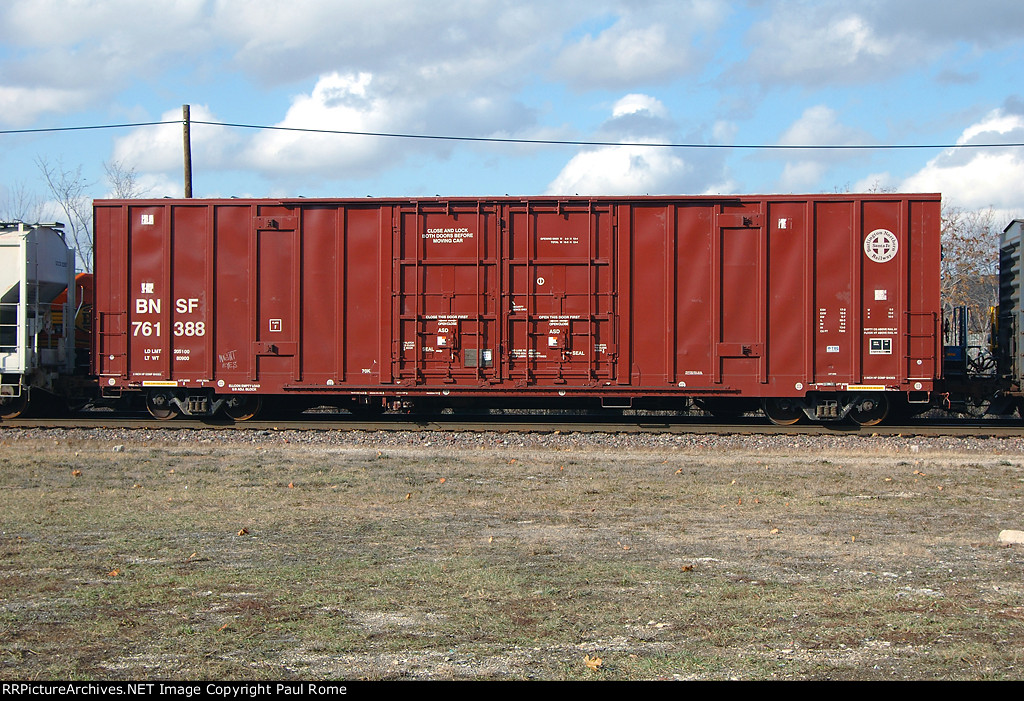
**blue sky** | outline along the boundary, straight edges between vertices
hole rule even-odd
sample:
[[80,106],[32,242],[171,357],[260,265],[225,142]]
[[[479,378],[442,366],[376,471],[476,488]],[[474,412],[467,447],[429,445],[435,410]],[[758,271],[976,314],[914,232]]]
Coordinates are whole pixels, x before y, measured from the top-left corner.
[[[558,2],[363,0],[166,0],[6,0],[0,7],[0,131],[181,119],[181,104],[189,103],[193,120],[319,129],[496,138],[743,145],[1024,143],[1024,3],[983,0],[832,1],[568,0]],[[879,188],[943,193],[949,202],[965,208],[993,207],[1012,216],[1024,212],[1024,149],[820,151],[495,144],[259,131],[193,124],[194,196],[422,196],[577,194],[708,194],[858,191]],[[81,168],[92,197],[109,195],[102,163],[116,161],[135,171],[148,196],[182,195],[181,126],[175,125],[66,133],[0,134],[0,217],[16,192],[45,191],[36,161]]]

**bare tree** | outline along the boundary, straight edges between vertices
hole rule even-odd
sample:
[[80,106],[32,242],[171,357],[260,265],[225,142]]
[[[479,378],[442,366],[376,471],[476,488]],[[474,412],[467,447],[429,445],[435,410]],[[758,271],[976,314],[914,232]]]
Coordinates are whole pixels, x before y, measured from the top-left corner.
[[79,269],[91,272],[93,259],[92,213],[91,199],[87,194],[90,184],[83,179],[81,164],[73,170],[65,167],[59,159],[55,167],[42,157],[37,157],[36,163],[56,204],[65,218],[65,237],[75,249]]
[[134,166],[129,168],[121,161],[112,161],[103,163],[108,183],[111,187],[113,196],[118,199],[133,199],[145,196],[148,192],[140,186],[137,172]]
[[989,308],[998,305],[998,253],[1001,229],[995,221],[995,213],[991,206],[987,209],[971,210],[944,204],[942,211],[942,230],[941,295],[946,308],[964,306],[968,308],[971,321],[969,332],[984,332],[988,330]]
[[7,187],[5,199],[0,205],[0,220],[7,221],[19,221],[29,223],[37,223],[43,218],[44,204],[41,198],[35,193],[30,191],[24,181],[19,181]]

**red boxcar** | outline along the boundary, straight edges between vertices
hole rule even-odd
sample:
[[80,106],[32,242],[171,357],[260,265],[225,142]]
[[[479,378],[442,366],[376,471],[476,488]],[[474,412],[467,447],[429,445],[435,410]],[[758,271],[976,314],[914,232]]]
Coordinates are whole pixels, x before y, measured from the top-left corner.
[[309,404],[364,406],[464,403],[482,407],[592,403],[607,406],[685,406],[690,398],[712,411],[746,410],[760,403],[775,422],[851,417],[861,423],[876,423],[893,405],[928,404],[941,372],[939,274],[939,195],[871,194],[802,196],[263,200],[111,200],[95,202],[95,372],[107,396],[142,390],[153,414],[207,413],[222,407],[238,419],[252,414],[261,399],[296,397]]

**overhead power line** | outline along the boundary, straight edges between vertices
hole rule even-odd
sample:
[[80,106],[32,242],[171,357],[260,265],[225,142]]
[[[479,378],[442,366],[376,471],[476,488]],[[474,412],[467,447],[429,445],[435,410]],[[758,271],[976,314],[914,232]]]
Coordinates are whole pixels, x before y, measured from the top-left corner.
[[1024,143],[949,144],[855,145],[790,145],[768,144],[717,144],[662,142],[640,142],[534,139],[503,137],[475,137],[353,131],[241,124],[193,120],[194,123],[236,128],[330,134],[412,139],[541,145],[650,147],[686,149],[809,150],[867,150],[976,148],[1021,147]]
[[39,128],[0,130],[0,134],[21,134],[44,133],[78,131],[132,128],[139,127],[165,125],[166,124],[181,124],[180,120],[162,121],[131,123],[103,125],[76,126],[64,127]]
[[[735,144],[660,142],[632,142],[597,140],[536,139],[505,137],[484,137],[378,132],[275,126],[197,120],[193,119],[190,123],[227,128],[387,138],[505,144],[610,147],[616,146],[683,149],[791,150],[839,150],[980,149],[1024,147],[1023,142],[999,142],[960,144],[744,144]],[[160,121],[101,125],[1,130],[0,135],[44,133],[133,128],[174,124],[181,124],[181,120]]]

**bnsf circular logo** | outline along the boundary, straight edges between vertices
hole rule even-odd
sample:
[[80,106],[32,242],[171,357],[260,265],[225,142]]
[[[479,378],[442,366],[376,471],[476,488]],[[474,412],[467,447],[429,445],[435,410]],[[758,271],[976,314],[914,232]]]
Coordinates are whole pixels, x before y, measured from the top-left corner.
[[876,229],[867,235],[864,242],[864,250],[866,254],[871,260],[879,263],[883,263],[892,259],[896,256],[898,249],[898,241],[896,236],[890,231],[886,229]]

